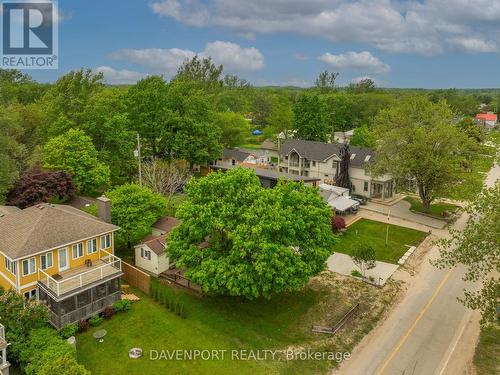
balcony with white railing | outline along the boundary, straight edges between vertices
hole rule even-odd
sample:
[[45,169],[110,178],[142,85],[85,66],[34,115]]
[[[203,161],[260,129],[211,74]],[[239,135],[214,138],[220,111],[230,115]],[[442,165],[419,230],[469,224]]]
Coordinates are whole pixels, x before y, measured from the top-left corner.
[[121,275],[121,259],[110,253],[104,250],[100,250],[100,252],[106,254],[99,259],[85,265],[67,270],[51,276],[43,270],[39,270],[39,283],[46,289],[58,297],[75,291],[80,288],[96,283],[102,280],[106,280]]

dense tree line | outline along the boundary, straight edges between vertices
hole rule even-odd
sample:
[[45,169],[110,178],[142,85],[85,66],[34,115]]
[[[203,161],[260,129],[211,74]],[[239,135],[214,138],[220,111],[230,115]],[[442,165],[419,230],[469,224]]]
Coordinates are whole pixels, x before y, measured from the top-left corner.
[[[434,103],[445,101],[451,109],[452,118],[462,119],[475,114],[482,103],[482,110],[498,111],[500,107],[500,94],[492,90],[471,91],[455,90],[406,90],[377,88],[372,80],[365,79],[345,87],[337,86],[338,73],[324,72],[319,75],[314,87],[307,89],[288,87],[252,87],[246,80],[234,75],[224,75],[222,66],[216,66],[211,59],[194,57],[180,66],[178,73],[169,81],[160,76],[150,76],[130,86],[105,86],[102,74],[86,69],[73,71],[61,77],[53,84],[40,84],[21,72],[12,70],[0,70],[0,200],[4,201],[7,194],[25,172],[37,164],[46,170],[56,171],[63,170],[69,173],[79,194],[96,194],[111,187],[136,180],[137,160],[134,156],[137,132],[142,140],[142,155],[145,159],[182,160],[190,164],[205,164],[220,156],[224,147],[235,147],[273,137],[281,133],[285,137],[292,135],[308,140],[331,141],[334,132],[355,129],[352,145],[375,147],[375,119],[380,112],[392,107],[406,97],[417,94],[427,98]],[[251,131],[257,129],[263,130],[263,137],[251,137]],[[462,130],[474,133],[474,128],[461,121]],[[478,141],[482,134],[472,134]]]

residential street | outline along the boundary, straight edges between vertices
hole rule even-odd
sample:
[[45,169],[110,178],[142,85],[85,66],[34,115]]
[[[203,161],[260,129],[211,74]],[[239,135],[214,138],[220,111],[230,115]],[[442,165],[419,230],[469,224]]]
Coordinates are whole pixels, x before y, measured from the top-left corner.
[[[463,374],[469,368],[479,331],[478,326],[479,314],[467,309],[457,301],[456,297],[462,295],[462,289],[472,287],[462,282],[463,267],[450,270],[438,270],[429,263],[429,259],[436,259],[438,255],[438,248],[434,245],[425,256],[417,273],[412,277],[404,270],[398,270],[393,278],[406,280],[407,292],[390,314],[387,319],[362,340],[353,352],[351,360],[344,363],[335,373],[357,375],[361,374],[392,375],[399,374],[426,375]],[[500,167],[496,166],[489,172],[486,182],[489,187],[500,177]],[[453,226],[457,229],[462,229],[465,225],[467,218],[465,214]]]

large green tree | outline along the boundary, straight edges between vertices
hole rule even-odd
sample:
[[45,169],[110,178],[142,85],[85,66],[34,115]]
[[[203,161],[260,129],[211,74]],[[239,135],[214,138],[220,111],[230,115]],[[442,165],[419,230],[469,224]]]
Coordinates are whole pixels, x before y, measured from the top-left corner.
[[212,173],[203,178],[190,181],[186,188],[187,198],[178,209],[177,215],[183,222],[169,237],[167,253],[178,265],[187,269],[187,276],[200,285],[206,293],[257,298],[262,296],[268,298],[275,293],[298,290],[304,286],[312,276],[323,270],[332,245],[331,210],[325,205],[316,189],[299,183],[282,181],[272,189],[263,188],[253,170],[238,168],[225,172]]
[[319,97],[316,93],[308,92],[303,92],[297,99],[293,106],[294,120],[294,128],[296,131],[296,137],[304,140],[319,141],[326,142],[331,132],[329,126],[325,124],[322,114],[322,108]]
[[467,211],[470,216],[465,228],[461,230],[451,230],[451,239],[444,239],[440,241],[440,251],[441,257],[435,264],[440,267],[454,267],[462,263],[467,269],[463,280],[477,282],[481,284],[480,290],[466,290],[464,302],[469,308],[481,310],[484,323],[492,323],[498,321],[498,304],[500,300],[500,245],[500,180],[492,187],[484,190],[480,196],[471,204],[467,207]]
[[452,187],[460,182],[460,174],[465,157],[468,151],[468,138],[457,129],[452,123],[452,112],[445,102],[432,103],[424,96],[412,96],[400,100],[395,106],[381,111],[374,120],[376,137],[378,141],[376,162],[372,172],[378,174],[389,172],[400,181],[405,182],[409,179],[415,181],[424,209],[429,209],[431,203],[435,198],[446,195]]
[[108,192],[107,196],[111,201],[111,210],[112,222],[121,228],[116,237],[120,247],[126,245],[128,249],[135,244],[151,232],[151,226],[160,216],[164,215],[167,208],[167,199],[161,195],[152,192],[150,188],[133,184],[124,184]]
[[92,142],[92,139],[81,130],[70,129],[69,131],[49,140],[46,144],[43,151],[43,167],[52,170],[63,170],[72,175],[73,182],[80,193],[85,194],[90,194],[108,186],[110,183],[110,171],[108,166],[98,161],[98,154]]
[[237,113],[229,112],[220,112],[215,115],[215,121],[217,126],[219,127],[222,134],[221,141],[224,147],[228,147],[231,148],[239,146],[244,143],[246,138],[250,132],[250,128],[248,123],[242,115]]
[[354,129],[354,133],[349,142],[352,145],[361,147],[374,148],[376,145],[376,141],[375,137],[368,127],[367,125],[363,125]]

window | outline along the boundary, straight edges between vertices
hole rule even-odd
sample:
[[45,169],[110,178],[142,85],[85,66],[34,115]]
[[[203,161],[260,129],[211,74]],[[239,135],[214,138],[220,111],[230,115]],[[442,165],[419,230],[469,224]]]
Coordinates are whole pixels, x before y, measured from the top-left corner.
[[92,239],[87,241],[87,254],[92,254],[96,252],[97,252],[97,239]]
[[146,250],[143,248],[141,248],[141,257],[144,259],[151,260],[151,251],[147,250]]
[[236,164],[236,160],[234,159],[233,158],[231,162],[233,166]]
[[368,186],[369,186],[367,181],[365,181],[364,184],[364,189],[363,189],[366,193],[368,190]]
[[79,243],[72,246],[72,258],[75,259],[82,257],[84,255],[83,250],[83,243]]
[[312,161],[312,166],[315,167],[316,165],[316,161]]
[[36,271],[36,258],[34,257],[31,258],[22,260],[22,268],[23,276],[29,275],[35,273]]
[[102,236],[101,237],[101,248],[104,249],[109,248],[111,245],[111,239],[109,234]]
[[9,259],[10,258],[5,257],[5,268],[8,269],[11,273],[15,275],[17,270],[17,264],[16,262]]
[[24,293],[24,297],[27,299],[31,299],[36,298],[37,293],[36,289],[33,289],[29,291]]
[[51,252],[41,255],[40,260],[40,268],[43,270],[50,268],[53,266],[53,256],[52,252]]

